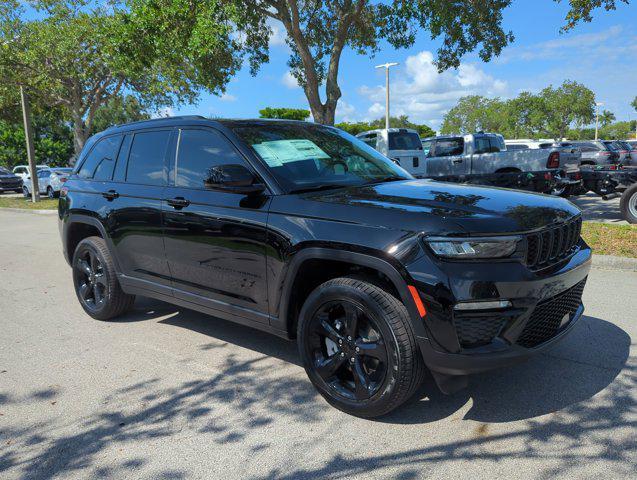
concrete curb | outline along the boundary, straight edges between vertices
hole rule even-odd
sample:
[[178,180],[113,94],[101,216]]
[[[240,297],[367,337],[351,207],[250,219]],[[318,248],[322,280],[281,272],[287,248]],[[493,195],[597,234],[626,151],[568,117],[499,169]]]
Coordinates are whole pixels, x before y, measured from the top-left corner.
[[595,268],[609,270],[617,270],[637,272],[637,258],[622,257],[607,255],[593,255],[592,263],[592,267]]
[[53,210],[33,209],[22,209],[18,208],[0,207],[0,212],[5,211],[19,213],[24,213],[40,215],[57,215],[58,212],[57,209]]

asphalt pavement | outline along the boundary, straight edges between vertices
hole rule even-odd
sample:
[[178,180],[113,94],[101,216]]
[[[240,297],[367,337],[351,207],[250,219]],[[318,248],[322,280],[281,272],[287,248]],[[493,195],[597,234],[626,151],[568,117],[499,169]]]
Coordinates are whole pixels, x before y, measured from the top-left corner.
[[452,396],[441,395],[430,380],[423,385],[418,397],[391,415],[376,421],[354,418],[332,408],[315,392],[300,365],[294,344],[260,332],[160,302],[138,298],[134,312],[115,322],[94,321],[81,310],[72,289],[70,270],[62,257],[55,216],[38,216],[0,211],[0,479],[88,478],[241,479],[358,478],[634,478],[637,467],[637,352],[633,338],[637,338],[637,273],[593,269],[585,291],[586,315],[567,338],[550,351],[522,365],[472,377],[469,388]]

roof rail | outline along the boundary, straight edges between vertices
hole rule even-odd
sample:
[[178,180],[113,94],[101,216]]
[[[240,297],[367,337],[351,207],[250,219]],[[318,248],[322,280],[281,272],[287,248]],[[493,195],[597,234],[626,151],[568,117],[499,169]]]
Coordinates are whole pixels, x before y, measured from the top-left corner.
[[166,120],[180,119],[184,120],[191,119],[206,119],[206,117],[199,115],[184,115],[180,116],[161,117],[149,119],[141,120],[120,124],[113,125],[107,128],[107,130],[114,128],[131,125],[146,123],[151,123]]

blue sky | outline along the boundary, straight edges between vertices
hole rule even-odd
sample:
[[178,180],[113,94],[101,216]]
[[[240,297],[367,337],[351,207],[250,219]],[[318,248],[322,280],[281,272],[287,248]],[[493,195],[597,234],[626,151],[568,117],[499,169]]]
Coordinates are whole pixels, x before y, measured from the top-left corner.
[[[478,94],[508,98],[526,90],[535,92],[550,84],[559,85],[566,79],[576,80],[591,88],[605,108],[614,112],[620,120],[635,119],[637,114],[629,105],[637,93],[637,5],[619,5],[616,11],[597,10],[593,22],[581,24],[567,34],[558,33],[567,11],[567,2],[556,3],[552,0],[515,0],[504,14],[504,27],[513,31],[516,38],[514,43],[503,51],[500,57],[488,63],[482,62],[474,53],[465,57],[459,69],[437,74],[431,63],[439,42],[431,40],[425,31],[411,49],[396,50],[385,44],[373,59],[346,51],[342,58],[339,81],[343,95],[337,111],[337,121],[369,120],[384,115],[384,73],[373,68],[376,64],[392,61],[401,62],[391,73],[392,114],[407,114],[413,121],[422,122],[438,128],[445,112],[463,95]],[[202,95],[199,105],[188,105],[165,113],[247,118],[258,116],[258,110],[267,106],[308,108],[304,94],[289,75],[286,63],[288,52],[280,28],[273,24],[276,34],[271,43],[270,62],[262,67],[255,78],[245,68],[231,81],[224,96]]]

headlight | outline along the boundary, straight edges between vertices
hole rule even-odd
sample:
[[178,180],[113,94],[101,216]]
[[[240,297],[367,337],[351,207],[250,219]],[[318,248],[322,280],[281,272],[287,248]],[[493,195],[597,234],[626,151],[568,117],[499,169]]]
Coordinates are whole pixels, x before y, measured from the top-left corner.
[[506,237],[460,238],[438,237],[429,237],[424,240],[438,257],[457,259],[477,259],[500,258],[509,257],[515,253],[521,238],[514,236]]

